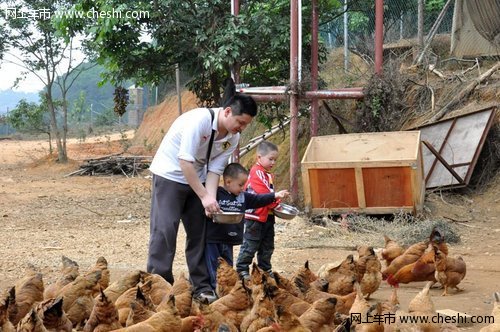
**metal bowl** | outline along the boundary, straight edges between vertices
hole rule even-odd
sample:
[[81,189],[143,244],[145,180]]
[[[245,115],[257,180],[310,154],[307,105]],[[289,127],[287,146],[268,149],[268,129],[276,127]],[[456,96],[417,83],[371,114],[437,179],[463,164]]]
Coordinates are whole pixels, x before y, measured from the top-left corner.
[[298,209],[290,205],[282,203],[280,203],[273,211],[275,216],[276,216],[282,219],[286,219],[288,220],[292,219],[298,215],[299,211]]
[[213,222],[223,224],[237,224],[241,222],[244,216],[244,213],[232,212],[223,212],[221,213],[216,213],[212,214],[212,216]]

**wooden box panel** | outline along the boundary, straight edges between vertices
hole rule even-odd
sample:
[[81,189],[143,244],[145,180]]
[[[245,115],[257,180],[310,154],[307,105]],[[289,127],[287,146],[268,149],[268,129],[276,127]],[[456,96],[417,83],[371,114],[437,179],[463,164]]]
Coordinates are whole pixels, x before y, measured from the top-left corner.
[[383,168],[365,168],[362,170],[366,207],[409,207],[413,206],[413,197],[411,187],[411,169],[408,167],[387,167]]
[[422,210],[425,192],[423,177],[422,152],[420,146],[420,132],[416,131],[406,132],[364,133],[313,137],[310,142],[302,159],[301,165],[304,194],[304,202],[307,209],[314,214],[331,213],[353,213],[384,214],[402,211],[416,214]]
[[312,205],[316,207],[331,208],[350,208],[358,206],[358,199],[355,184],[355,174],[354,169],[309,169],[309,176],[311,188],[311,197]]

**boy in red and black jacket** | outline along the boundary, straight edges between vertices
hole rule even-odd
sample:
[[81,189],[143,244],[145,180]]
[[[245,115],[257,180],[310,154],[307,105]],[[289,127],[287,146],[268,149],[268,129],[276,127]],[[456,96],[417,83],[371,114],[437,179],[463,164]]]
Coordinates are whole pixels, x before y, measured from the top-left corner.
[[[278,200],[264,207],[246,211],[245,218],[245,226],[243,238],[243,243],[240,249],[236,265],[236,269],[240,276],[246,279],[249,278],[249,267],[256,253],[257,253],[257,265],[263,270],[271,274],[272,272],[271,258],[274,250],[274,230],[275,218],[272,211],[279,203]],[[246,185],[246,190],[251,193],[256,194],[262,194],[274,192],[273,176],[270,172],[272,168],[275,164],[278,156],[278,149],[276,145],[270,142],[264,141],[257,148],[257,162],[251,169]]]

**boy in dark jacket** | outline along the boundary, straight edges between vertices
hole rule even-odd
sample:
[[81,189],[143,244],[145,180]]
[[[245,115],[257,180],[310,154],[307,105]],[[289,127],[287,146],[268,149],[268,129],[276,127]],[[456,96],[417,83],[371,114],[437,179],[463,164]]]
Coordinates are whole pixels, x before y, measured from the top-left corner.
[[[217,195],[217,201],[222,211],[243,213],[248,209],[253,209],[263,207],[268,205],[274,203],[276,199],[288,196],[288,191],[284,190],[277,192],[271,192],[260,195],[247,192],[244,191],[248,176],[248,171],[241,165],[237,163],[231,163],[224,168],[223,177],[223,187],[218,186]],[[222,257],[227,261],[229,265],[233,266],[233,246],[242,244],[243,237],[243,230],[244,226],[242,222],[235,224],[219,224],[208,218],[206,234],[205,259],[210,277],[211,284],[214,289],[216,288],[216,272],[218,264],[218,257]]]

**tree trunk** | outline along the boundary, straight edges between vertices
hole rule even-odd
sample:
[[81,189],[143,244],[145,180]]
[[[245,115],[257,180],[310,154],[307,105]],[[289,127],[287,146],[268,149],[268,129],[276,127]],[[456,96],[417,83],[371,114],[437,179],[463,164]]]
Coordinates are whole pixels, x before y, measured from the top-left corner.
[[66,141],[68,129],[67,122],[67,108],[66,89],[62,89],[62,98],[63,102],[62,106],[63,110],[63,126],[62,141],[63,149],[65,152],[67,158],[67,152]]
[[219,104],[220,102],[220,92],[216,74],[211,74],[210,77],[210,81],[212,93],[214,100],[214,105],[219,106],[223,106]]
[[49,152],[51,155],[53,151],[52,144],[52,140],[50,131],[45,133],[48,135],[49,145]]
[[46,85],[47,91],[46,95],[47,99],[47,102],[50,114],[51,124],[51,130],[55,137],[56,144],[58,152],[58,161],[62,163],[67,163],[67,158],[66,151],[62,145],[61,136],[57,125],[56,112],[55,107],[53,103],[51,92],[51,85]]

